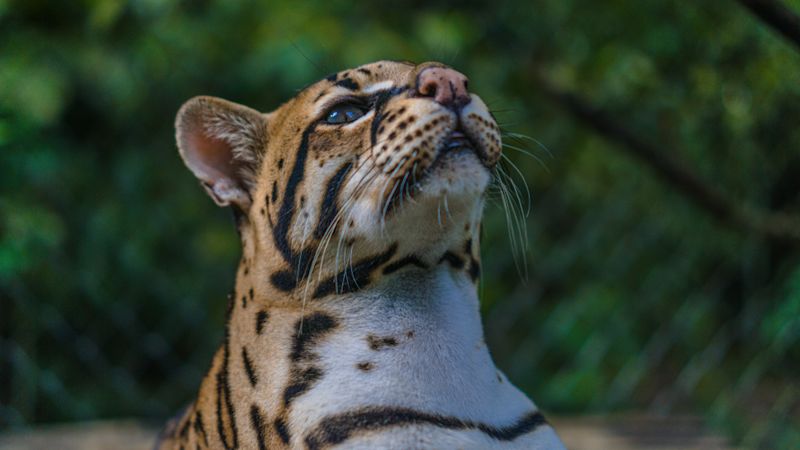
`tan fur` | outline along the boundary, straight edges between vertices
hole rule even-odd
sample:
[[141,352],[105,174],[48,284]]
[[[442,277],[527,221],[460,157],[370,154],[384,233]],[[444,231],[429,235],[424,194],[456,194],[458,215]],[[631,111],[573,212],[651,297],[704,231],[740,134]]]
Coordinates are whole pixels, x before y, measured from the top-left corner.
[[[416,77],[426,66],[444,67],[438,63],[414,64],[382,61],[339,73],[335,78],[313,84],[268,115],[212,97],[192,98],[180,111],[176,123],[178,144],[185,161],[217,203],[237,208],[243,249],[234,291],[229,299],[226,337],[200,387],[196,400],[163,434],[158,449],[233,448],[286,448],[280,429],[282,425],[299,447],[308,428],[291,420],[287,398],[293,382],[314,385],[319,358],[314,345],[327,341],[343,326],[335,313],[337,297],[344,289],[355,289],[345,275],[346,288],[338,277],[327,291],[326,282],[361,261],[370,262],[360,283],[377,283],[386,268],[414,254],[425,267],[448,264],[475,284],[479,267],[478,234],[481,208],[474,205],[483,188],[478,185],[475,196],[453,196],[446,215],[436,203],[388,205],[393,189],[416,175],[442,176],[439,191],[419,194],[447,198],[448,189],[460,190],[485,178],[501,154],[499,129],[478,97],[472,96],[476,111],[460,118],[469,136],[479,147],[479,159],[454,159],[446,164],[477,174],[441,169],[433,175],[426,172],[457,118],[439,104],[415,94]],[[371,145],[373,117],[342,126],[317,124],[304,149],[303,136],[341,96],[361,95],[360,90],[386,82],[403,91],[391,97],[382,108],[382,128],[375,130],[375,146]],[[324,215],[322,205],[338,171],[346,174],[333,202],[337,213],[321,237],[317,229]],[[405,237],[410,222],[440,230],[410,243]],[[366,372],[376,368],[367,360],[352,368]],[[385,215],[400,215],[407,219],[379,224]],[[354,214],[356,206],[376,211],[376,215]],[[354,91],[335,84],[344,80],[360,88]],[[396,341],[414,340],[412,332]],[[294,201],[286,202],[289,193],[294,191]],[[306,320],[312,329],[300,330]],[[303,148],[305,162],[298,163]],[[351,207],[351,216],[341,213]],[[286,233],[278,233],[283,222]],[[309,260],[316,262],[309,272]]]

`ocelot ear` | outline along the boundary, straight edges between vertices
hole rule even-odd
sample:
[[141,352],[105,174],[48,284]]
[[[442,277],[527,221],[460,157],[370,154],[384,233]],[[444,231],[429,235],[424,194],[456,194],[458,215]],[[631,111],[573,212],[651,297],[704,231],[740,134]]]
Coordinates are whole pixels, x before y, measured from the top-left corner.
[[256,177],[267,143],[267,116],[247,107],[218,98],[205,96],[199,96],[189,100],[180,109],[176,118],[176,139],[180,154],[187,166],[200,181],[213,200],[220,206],[234,205],[245,212],[249,210],[251,203],[251,193],[256,183]]

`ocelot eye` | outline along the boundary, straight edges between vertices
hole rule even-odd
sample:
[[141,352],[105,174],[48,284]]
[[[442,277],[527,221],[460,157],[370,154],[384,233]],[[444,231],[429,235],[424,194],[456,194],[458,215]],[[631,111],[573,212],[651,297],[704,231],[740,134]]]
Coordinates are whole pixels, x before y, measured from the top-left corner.
[[344,124],[353,122],[365,115],[366,111],[363,106],[353,103],[345,103],[334,106],[328,113],[326,119],[326,124]]

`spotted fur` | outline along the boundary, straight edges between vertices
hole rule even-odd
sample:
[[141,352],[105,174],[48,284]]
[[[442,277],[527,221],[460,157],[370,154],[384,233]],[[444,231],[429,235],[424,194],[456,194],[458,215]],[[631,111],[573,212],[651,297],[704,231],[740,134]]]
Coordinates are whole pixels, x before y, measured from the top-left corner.
[[[157,449],[165,449],[492,448],[564,448],[535,405],[497,371],[484,343],[476,287],[480,274],[479,233],[484,194],[502,149],[498,124],[478,96],[467,93],[466,77],[438,63],[419,64],[382,61],[331,75],[310,86],[271,113],[266,114],[213,97],[195,97],[180,109],[176,122],[178,147],[185,162],[217,204],[233,207],[243,250],[234,293],[229,298],[225,336],[193,403],[163,430]],[[325,118],[343,102],[360,105],[362,116],[346,123],[332,123]]]

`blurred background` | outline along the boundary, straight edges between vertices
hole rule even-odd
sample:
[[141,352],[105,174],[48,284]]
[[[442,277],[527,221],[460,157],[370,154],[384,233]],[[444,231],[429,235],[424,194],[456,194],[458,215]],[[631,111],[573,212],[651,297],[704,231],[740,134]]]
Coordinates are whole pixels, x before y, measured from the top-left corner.
[[[173,140],[173,118],[182,102],[197,94],[215,95],[267,111],[328,73],[380,59],[439,60],[469,75],[471,88],[486,100],[506,131],[506,171],[520,189],[519,221],[510,220],[496,191],[486,211],[481,294],[487,337],[498,366],[552,415],[611,415],[635,411],[658,415],[695,415],[741,448],[799,448],[800,442],[800,34],[777,30],[738,0],[690,2],[617,0],[351,2],[347,1],[93,0],[62,2],[0,0],[0,430],[44,423],[127,417],[163,420],[191,398],[221,337],[224,299],[232,287],[239,250],[229,211],[215,207],[180,161]],[[800,12],[800,0],[786,1],[783,13]]]

